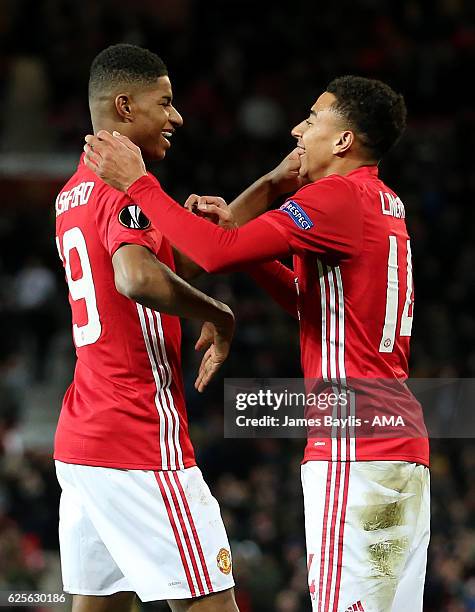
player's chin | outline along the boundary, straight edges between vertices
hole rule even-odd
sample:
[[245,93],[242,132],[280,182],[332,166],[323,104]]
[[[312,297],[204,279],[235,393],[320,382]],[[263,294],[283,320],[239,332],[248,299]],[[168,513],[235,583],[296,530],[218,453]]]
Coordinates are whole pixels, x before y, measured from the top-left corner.
[[166,155],[166,149],[163,147],[157,146],[159,147],[152,147],[146,151],[142,151],[144,159],[151,161],[160,161],[164,159]]
[[164,159],[167,153],[171,146],[169,141],[163,138],[161,138],[159,144],[158,142],[157,151],[157,155],[156,160],[160,160]]
[[159,161],[163,160],[166,156],[167,151],[165,149],[161,148],[160,148],[157,153],[156,158],[157,161]]

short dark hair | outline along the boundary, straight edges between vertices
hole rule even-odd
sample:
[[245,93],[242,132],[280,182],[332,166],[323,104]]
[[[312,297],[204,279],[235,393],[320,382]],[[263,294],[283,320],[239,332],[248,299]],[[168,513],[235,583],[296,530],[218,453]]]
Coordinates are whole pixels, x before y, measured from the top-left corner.
[[406,124],[407,110],[403,96],[381,81],[357,76],[348,75],[336,78],[330,82],[325,90],[337,97],[332,108],[348,122],[350,128],[354,129],[364,146],[373,159],[379,160],[399,139],[405,128]]
[[168,74],[166,66],[159,56],[149,50],[130,44],[116,44],[105,49],[96,56],[91,65],[89,83],[89,98],[99,93],[106,91],[112,87],[123,84],[152,84],[160,77]]

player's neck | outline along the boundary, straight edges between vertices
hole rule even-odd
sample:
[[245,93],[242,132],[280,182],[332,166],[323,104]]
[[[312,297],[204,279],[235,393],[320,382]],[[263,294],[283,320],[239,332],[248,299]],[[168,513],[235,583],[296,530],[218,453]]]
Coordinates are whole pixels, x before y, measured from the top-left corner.
[[377,165],[376,162],[365,158],[359,158],[353,157],[349,158],[345,157],[346,158],[337,158],[327,169],[325,176],[328,176],[332,174],[336,174],[344,176],[355,170],[364,166]]
[[93,114],[91,118],[94,134],[101,130],[105,130],[111,133],[114,131],[117,131],[124,134],[124,124],[108,116],[104,113],[97,112]]
[[93,122],[93,130],[95,135],[101,130],[105,130],[111,133],[114,131],[118,131],[122,133],[121,129],[121,125],[115,122],[104,120],[106,121]]

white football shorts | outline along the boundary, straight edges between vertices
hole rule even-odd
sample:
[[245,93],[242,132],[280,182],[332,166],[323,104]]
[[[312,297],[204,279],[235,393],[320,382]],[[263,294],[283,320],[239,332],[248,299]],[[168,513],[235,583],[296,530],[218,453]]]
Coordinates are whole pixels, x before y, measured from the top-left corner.
[[67,464],[56,460],[56,470],[61,489],[59,532],[61,561],[64,591],[73,594],[105,596],[122,591],[134,591],[143,602],[196,597],[231,588],[234,584],[230,548],[217,501],[212,495],[197,466],[176,471],[130,470]]
[[313,612],[422,612],[422,607],[428,545],[430,534],[430,478],[428,468],[422,465],[397,461],[347,462],[309,461],[302,466],[301,473],[304,497],[305,521],[308,561],[308,580]]

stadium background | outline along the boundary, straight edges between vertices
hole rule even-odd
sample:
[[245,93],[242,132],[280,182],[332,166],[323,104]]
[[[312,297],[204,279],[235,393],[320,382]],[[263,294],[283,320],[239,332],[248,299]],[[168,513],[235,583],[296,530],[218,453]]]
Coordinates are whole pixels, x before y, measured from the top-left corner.
[[[0,589],[59,590],[57,507],[59,493],[51,458],[51,442],[63,392],[70,380],[74,361],[65,284],[54,244],[54,197],[81,153],[83,137],[90,129],[86,94],[89,63],[99,50],[115,42],[137,43],[158,52],[169,66],[177,106],[185,121],[157,174],[167,190],[181,202],[191,192],[223,195],[228,201],[259,176],[273,167],[293,146],[288,130],[301,120],[331,77],[349,72],[384,79],[405,94],[409,110],[409,129],[400,145],[382,166],[382,175],[404,200],[412,233],[417,297],[412,347],[412,375],[423,377],[470,377],[475,375],[475,315],[473,310],[475,279],[473,142],[475,117],[470,85],[475,58],[475,4],[467,0],[362,0],[336,3],[163,0],[68,0],[0,0],[0,188]],[[310,609],[307,591],[299,468],[303,441],[224,441],[222,433],[222,377],[201,397],[192,388],[197,362],[192,346],[199,328],[184,324],[184,372],[192,434],[200,465],[221,503],[233,549],[241,612],[302,612]],[[441,440],[432,442],[432,535],[424,610],[428,612],[475,611],[475,448],[472,440]],[[233,376],[299,376],[297,325],[274,305],[243,275],[201,278],[198,286],[232,305],[239,323],[233,351],[224,373]],[[147,610],[164,608],[150,603]]]

